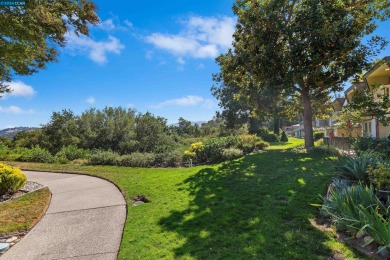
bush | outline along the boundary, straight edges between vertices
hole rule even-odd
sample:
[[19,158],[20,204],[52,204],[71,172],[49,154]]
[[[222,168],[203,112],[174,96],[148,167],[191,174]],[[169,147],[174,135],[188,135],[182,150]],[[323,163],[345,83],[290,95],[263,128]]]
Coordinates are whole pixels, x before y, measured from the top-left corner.
[[257,140],[255,147],[257,150],[261,150],[265,149],[265,148],[270,146],[271,145],[267,142],[262,140],[258,141]]
[[323,145],[324,146],[319,146],[311,147],[306,151],[310,154],[326,155],[333,156],[340,156],[340,152],[335,147],[331,146]]
[[377,152],[383,157],[390,158],[390,142],[387,138],[383,138],[377,139],[373,137],[363,137],[359,138],[355,139],[357,140],[352,141],[352,146],[357,154],[370,150],[373,150]]
[[372,213],[379,208],[382,212],[387,211],[379,199],[375,195],[374,189],[370,187],[364,186],[359,184],[359,185],[348,187],[337,191],[333,190],[328,198],[324,198],[324,204],[322,207],[322,214],[331,218],[334,223],[339,227],[352,231],[359,231],[366,223],[363,222],[361,218],[360,208],[369,208]]
[[27,178],[18,168],[9,166],[4,164],[0,163],[0,195],[3,195],[9,193],[14,193],[24,186],[27,180]]
[[316,130],[318,131],[314,131],[313,136],[315,141],[317,141],[323,138],[324,138],[324,131],[320,131]]
[[78,159],[86,159],[90,156],[90,152],[87,150],[76,148],[78,147],[74,145],[70,145],[68,146],[64,146],[60,151],[62,157],[62,153],[66,158],[67,160],[72,161]]
[[223,149],[222,154],[222,158],[225,160],[231,160],[239,158],[243,156],[244,154],[245,153],[241,150],[236,148],[226,148],[228,149]]
[[171,152],[167,152],[155,154],[155,159],[154,166],[163,167],[179,167],[182,163],[183,157],[181,153],[177,151],[169,151]]
[[335,169],[337,173],[340,177],[348,180],[359,181],[367,182],[368,178],[367,177],[367,171],[370,166],[376,168],[377,162],[382,162],[381,158],[373,151],[366,151],[357,156],[351,157],[344,157],[339,160],[335,165]]
[[152,153],[143,153],[136,152],[126,155],[124,155],[119,158],[118,165],[122,166],[131,167],[150,167],[154,166],[155,160],[155,155]]
[[31,156],[29,161],[31,162],[50,163],[54,163],[55,161],[55,159],[48,150],[39,147],[35,147],[30,150],[31,154],[29,155]]
[[288,138],[285,132],[286,131],[283,131],[280,139],[281,142],[288,142]]
[[88,164],[93,165],[118,165],[119,160],[120,162],[120,158],[119,154],[110,150],[108,151],[98,150],[93,150],[89,159]]
[[389,163],[384,163],[378,162],[375,168],[370,165],[368,168],[367,172],[369,181],[379,189],[384,190],[390,190],[390,167]]
[[235,145],[230,146],[233,148],[239,148],[243,152],[246,154],[252,152],[256,149],[256,144],[261,141],[262,141],[260,138],[255,135],[245,134],[238,136],[238,143],[237,147],[233,146]]
[[279,137],[271,131],[270,131],[266,128],[262,128],[257,131],[257,135],[263,140],[269,142],[277,142],[279,141]]

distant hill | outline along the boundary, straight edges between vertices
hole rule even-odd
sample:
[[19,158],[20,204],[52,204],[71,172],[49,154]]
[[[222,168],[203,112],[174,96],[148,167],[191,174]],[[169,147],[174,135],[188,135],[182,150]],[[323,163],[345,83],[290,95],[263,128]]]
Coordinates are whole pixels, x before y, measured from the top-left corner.
[[18,132],[25,131],[32,131],[40,128],[32,127],[16,127],[14,128],[9,128],[1,130],[0,131],[0,137],[6,137],[10,139],[12,139]]

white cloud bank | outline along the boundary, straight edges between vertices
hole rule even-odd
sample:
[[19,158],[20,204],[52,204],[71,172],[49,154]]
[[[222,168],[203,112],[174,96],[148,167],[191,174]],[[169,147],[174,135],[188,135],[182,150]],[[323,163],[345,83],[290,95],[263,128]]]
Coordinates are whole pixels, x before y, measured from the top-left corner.
[[[214,58],[219,54],[227,50],[232,44],[233,38],[236,22],[235,18],[225,16],[217,18],[215,17],[209,17],[191,16],[188,20],[181,22],[184,24],[184,28],[180,34],[172,34],[154,33],[145,38],[147,42],[153,44],[156,48],[164,50],[176,56],[183,57],[200,58],[198,59],[210,58]],[[178,62],[183,61],[178,58]]]
[[14,82],[6,83],[9,87],[11,90],[11,92],[9,93],[5,93],[2,98],[15,97],[25,97],[29,98],[34,96],[36,93],[32,86],[28,85],[21,81],[12,81]]
[[24,110],[21,108],[17,106],[12,106],[4,107],[0,106],[0,113],[11,114],[17,114],[28,113],[32,113],[35,111],[31,110]]
[[78,36],[73,33],[69,33],[67,36],[67,48],[75,52],[88,55],[89,58],[96,63],[100,64],[104,64],[108,61],[107,54],[109,53],[120,54],[125,47],[118,38],[112,36],[108,36],[108,40],[104,41],[97,41],[89,37],[82,35]]
[[212,100],[203,98],[204,97],[196,96],[189,95],[181,98],[167,100],[158,104],[151,106],[152,108],[161,109],[167,107],[177,106],[181,107],[196,106],[200,106],[208,108],[212,107],[214,103]]

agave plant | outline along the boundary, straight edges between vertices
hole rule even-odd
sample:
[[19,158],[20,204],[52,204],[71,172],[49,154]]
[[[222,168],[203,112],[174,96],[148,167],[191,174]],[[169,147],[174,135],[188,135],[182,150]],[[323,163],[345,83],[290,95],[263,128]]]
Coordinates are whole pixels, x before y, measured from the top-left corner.
[[334,167],[339,177],[345,179],[353,181],[361,181],[366,183],[368,180],[367,171],[370,166],[374,168],[376,167],[378,162],[382,162],[383,161],[374,151],[370,150],[362,153],[360,155],[353,157],[344,157],[339,160]]

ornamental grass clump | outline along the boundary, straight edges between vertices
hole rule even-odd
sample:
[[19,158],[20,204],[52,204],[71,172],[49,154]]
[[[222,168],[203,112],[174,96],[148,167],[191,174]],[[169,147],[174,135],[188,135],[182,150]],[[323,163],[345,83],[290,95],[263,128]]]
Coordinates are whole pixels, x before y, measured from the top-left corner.
[[20,188],[24,186],[27,180],[27,177],[23,174],[19,168],[9,166],[5,164],[1,163],[0,164],[0,196],[6,194],[12,194],[19,190]]

